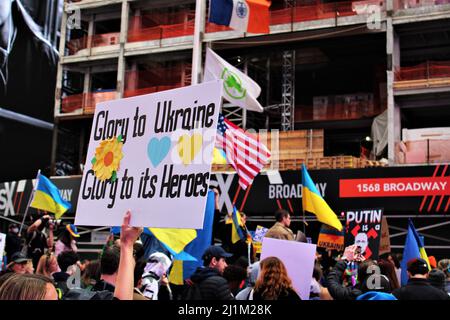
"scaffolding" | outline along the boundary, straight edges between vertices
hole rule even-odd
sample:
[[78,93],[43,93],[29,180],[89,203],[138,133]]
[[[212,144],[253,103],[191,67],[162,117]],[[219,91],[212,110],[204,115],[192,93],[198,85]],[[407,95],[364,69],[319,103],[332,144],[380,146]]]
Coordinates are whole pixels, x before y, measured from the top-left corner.
[[282,131],[294,130],[294,117],[295,99],[294,95],[295,89],[295,50],[290,50],[288,51],[284,51],[282,57],[282,92],[281,115],[281,121]]

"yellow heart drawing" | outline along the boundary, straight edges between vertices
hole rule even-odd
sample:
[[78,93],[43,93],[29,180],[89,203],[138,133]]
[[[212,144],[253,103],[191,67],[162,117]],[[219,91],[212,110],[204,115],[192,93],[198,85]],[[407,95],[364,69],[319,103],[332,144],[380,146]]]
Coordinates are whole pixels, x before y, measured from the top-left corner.
[[178,141],[177,147],[178,153],[184,165],[189,165],[194,159],[200,150],[202,149],[203,139],[202,135],[197,133],[190,136],[186,134],[180,137]]

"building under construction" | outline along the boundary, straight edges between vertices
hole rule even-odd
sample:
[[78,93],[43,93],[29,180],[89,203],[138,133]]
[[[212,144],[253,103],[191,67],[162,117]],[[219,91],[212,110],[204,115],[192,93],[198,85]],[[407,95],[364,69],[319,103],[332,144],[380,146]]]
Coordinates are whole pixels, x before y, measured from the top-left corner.
[[[65,3],[61,36],[55,110],[55,120],[59,129],[54,137],[53,163],[56,174],[80,174],[84,163],[92,116],[97,102],[150,93],[189,85],[201,81],[201,59],[207,46],[253,78],[263,88],[259,100],[265,109],[262,114],[246,111],[225,103],[223,112],[243,128],[295,131],[280,134],[280,169],[294,169],[307,160],[310,168],[354,168],[381,165],[436,163],[450,161],[449,130],[449,105],[450,53],[448,40],[450,29],[450,2],[443,0],[410,1],[406,0],[366,1],[273,0],[270,9],[270,33],[266,35],[245,34],[208,22],[208,1],[172,1],[82,0]],[[199,24],[195,31],[196,5]],[[371,130],[376,117],[375,131]],[[383,158],[389,161],[376,162]]]
[[[402,195],[394,197],[373,194],[363,197],[343,192],[342,181],[355,180],[355,188],[363,188],[362,182],[375,179],[421,179],[448,178],[450,157],[450,0],[368,0],[364,1],[272,0],[270,8],[270,33],[261,35],[243,33],[208,22],[208,0],[82,0],[65,2],[63,11],[54,113],[56,129],[53,134],[52,169],[55,176],[81,175],[85,161],[95,106],[100,102],[167,90],[201,82],[205,48],[208,47],[256,81],[262,90],[258,100],[264,108],[264,113],[246,111],[224,101],[223,111],[228,118],[243,128],[279,130],[279,167],[282,179],[281,185],[272,185],[263,171],[246,191],[241,190],[230,166],[217,164],[211,183],[219,187],[222,194],[222,213],[229,212],[232,204],[249,215],[249,223],[272,225],[274,209],[285,208],[293,213],[294,229],[304,229],[309,221],[307,235],[316,238],[320,225],[313,216],[301,216],[301,195],[294,192],[301,181],[299,169],[302,162],[307,165],[315,182],[322,187],[322,194],[336,213],[349,209],[368,208],[384,208],[384,215],[388,217],[392,249],[403,248],[407,218],[414,218],[419,230],[434,229],[425,234],[427,249],[437,254],[450,247],[448,232],[450,205],[450,193]],[[73,211],[64,216],[72,220],[81,181],[79,176],[54,180],[63,189],[72,189]],[[20,212],[22,197],[16,191],[13,211]],[[27,183],[23,190],[32,189]]]

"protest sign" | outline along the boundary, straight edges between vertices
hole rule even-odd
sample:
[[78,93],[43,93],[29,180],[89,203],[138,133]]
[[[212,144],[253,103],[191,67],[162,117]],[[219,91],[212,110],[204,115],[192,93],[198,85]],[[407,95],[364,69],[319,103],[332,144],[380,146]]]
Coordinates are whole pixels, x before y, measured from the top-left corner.
[[316,245],[292,241],[268,238],[264,238],[262,246],[261,260],[271,256],[279,258],[284,263],[295,290],[302,300],[309,300],[310,288],[313,272],[316,249]]
[[0,233],[0,270],[2,270],[2,263],[4,260],[4,252],[6,241],[6,234]]
[[383,216],[382,219],[381,233],[381,237],[379,251],[379,255],[380,255],[391,252],[390,238],[389,231],[389,226],[387,220],[385,216]]
[[262,226],[258,225],[254,233],[253,240],[253,246],[256,252],[257,253],[261,253],[262,243],[262,241],[265,235],[268,231],[269,229]]
[[379,247],[381,235],[381,224],[383,209],[363,209],[361,210],[350,210],[346,212],[345,243],[345,247],[355,244],[361,247],[361,252],[366,259],[377,259],[379,254]]
[[323,224],[320,230],[320,231],[317,244],[318,247],[329,249],[341,251],[344,249],[344,231],[339,231],[334,228],[327,225]]
[[130,209],[132,213],[131,225],[144,227],[202,229],[203,221],[219,112],[221,106],[222,82],[218,80],[197,85],[146,95],[100,103],[96,107],[84,171],[81,184],[75,222],[76,225],[115,226],[120,225],[126,211]]

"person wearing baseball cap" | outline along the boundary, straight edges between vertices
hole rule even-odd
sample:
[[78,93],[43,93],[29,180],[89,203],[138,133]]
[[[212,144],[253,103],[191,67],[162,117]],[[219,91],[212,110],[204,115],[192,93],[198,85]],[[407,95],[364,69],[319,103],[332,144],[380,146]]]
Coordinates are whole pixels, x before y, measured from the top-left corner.
[[450,297],[442,291],[436,288],[431,285],[427,278],[429,271],[427,262],[421,258],[415,258],[408,261],[407,266],[407,270],[409,279],[407,285],[395,290],[392,294],[399,300],[449,300]]
[[17,252],[12,255],[11,262],[7,265],[7,269],[11,271],[12,272],[19,274],[25,274],[26,270],[27,264],[30,259],[25,256],[22,252]]
[[202,256],[203,263],[203,267],[198,267],[190,279],[187,280],[188,288],[184,295],[184,300],[233,300],[234,298],[226,280],[223,276],[223,272],[227,265],[226,258],[230,258],[232,255],[219,246],[209,246],[204,252]]

